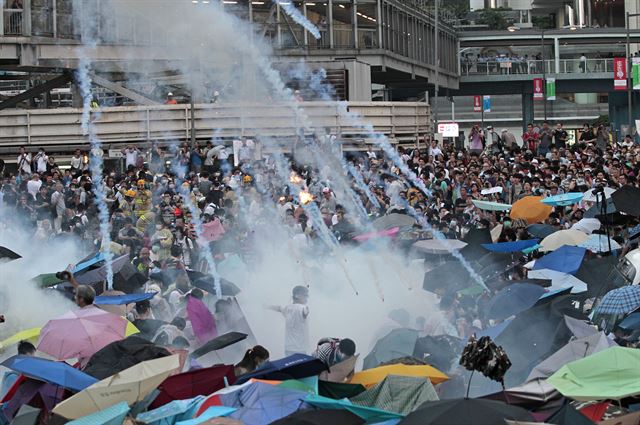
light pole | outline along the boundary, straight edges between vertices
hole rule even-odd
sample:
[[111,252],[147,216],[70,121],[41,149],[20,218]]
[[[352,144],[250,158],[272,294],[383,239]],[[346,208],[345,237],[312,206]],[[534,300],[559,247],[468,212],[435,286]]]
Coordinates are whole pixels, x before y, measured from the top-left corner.
[[438,128],[438,124],[439,116],[438,118],[439,109],[438,105],[439,85],[439,32],[439,0],[434,0],[435,26],[434,54],[435,60],[435,81],[434,96],[435,100],[434,109],[434,133],[436,133]]
[[[626,12],[626,45],[627,67],[627,80],[628,114],[628,134],[632,136],[632,98],[633,90],[632,83],[633,85],[632,76],[632,61],[630,49],[630,18],[640,16],[640,13],[633,13]],[[615,68],[614,73],[615,75]]]

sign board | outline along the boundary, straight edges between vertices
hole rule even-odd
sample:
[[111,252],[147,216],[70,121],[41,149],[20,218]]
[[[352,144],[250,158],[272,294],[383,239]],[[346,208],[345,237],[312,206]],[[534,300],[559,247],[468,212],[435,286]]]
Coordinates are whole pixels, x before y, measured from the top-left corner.
[[482,97],[480,96],[474,96],[474,112],[481,112],[482,110]]
[[632,72],[633,90],[640,90],[640,57],[633,57],[632,60]]
[[108,152],[108,157],[111,158],[122,158],[124,155],[121,150],[117,149],[109,149]]
[[621,58],[617,57],[619,58],[614,58],[614,90],[627,90],[627,69],[626,58]]
[[556,79],[551,77],[546,79],[546,96],[547,100],[556,100]]
[[534,100],[543,100],[544,98],[543,86],[543,82],[542,78],[534,78],[533,81],[533,96]]
[[442,134],[443,137],[458,137],[459,133],[459,127],[458,123],[438,123],[438,133]]
[[483,98],[483,109],[485,113],[490,112],[491,112],[491,99],[490,95],[484,95]]

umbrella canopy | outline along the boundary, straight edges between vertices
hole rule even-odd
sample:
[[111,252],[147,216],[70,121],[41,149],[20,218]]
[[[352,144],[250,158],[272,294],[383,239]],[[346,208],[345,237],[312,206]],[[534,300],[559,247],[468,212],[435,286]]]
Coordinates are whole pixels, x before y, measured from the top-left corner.
[[121,401],[125,401],[130,405],[143,400],[153,391],[172,373],[180,366],[179,355],[160,358],[139,363],[106,379],[100,381],[60,403],[54,408],[52,412],[69,419],[76,419],[103,409]]
[[549,292],[560,291],[571,287],[571,293],[576,294],[586,292],[588,288],[587,284],[570,274],[547,269],[530,270],[527,274],[529,278],[551,280],[551,286],[546,288]]
[[327,370],[326,364],[318,359],[304,354],[294,354],[287,357],[269,362],[258,370],[252,373],[243,375],[238,381],[238,383],[243,383],[253,378],[258,379],[274,380],[299,379],[317,375],[323,371]]
[[640,329],[640,312],[635,312],[624,318],[617,326],[621,329],[631,331]]
[[549,424],[560,425],[596,425],[592,421],[569,404],[566,404],[550,417],[547,420]]
[[508,211],[512,209],[512,205],[495,202],[475,200],[472,200],[473,204],[478,208],[482,210],[493,211]]
[[28,405],[24,404],[20,408],[14,417],[10,424],[11,425],[36,425],[40,416],[42,409],[32,407]]
[[567,344],[536,366],[528,376],[527,381],[535,379],[545,379],[552,375],[564,365],[568,363],[588,356],[616,345],[614,342],[608,339],[604,332],[598,332],[585,337],[571,340]]
[[511,219],[524,219],[530,224],[542,222],[548,218],[554,208],[541,202],[544,198],[540,196],[527,196],[513,203],[510,215]]
[[600,202],[594,204],[584,213],[583,218],[591,219],[596,218],[602,222],[610,222],[614,215],[619,214],[619,211],[614,203],[613,199],[607,199],[604,203]]
[[193,331],[199,343],[204,343],[216,337],[217,335],[217,330],[215,320],[212,314],[202,300],[189,296],[187,302],[186,310],[189,321],[191,322]]
[[417,339],[413,354],[415,358],[428,360],[428,363],[440,370],[449,370],[453,361],[461,352],[461,347],[460,340],[454,337],[447,335],[428,335]]
[[391,365],[382,366],[355,373],[349,383],[356,384],[360,384],[368,388],[381,382],[389,375],[417,377],[428,379],[434,384],[438,384],[449,379],[447,375],[429,365],[414,365],[395,364]]
[[430,239],[418,241],[412,245],[414,248],[419,251],[431,254],[447,254],[457,250],[459,250],[467,246],[467,243],[460,240],[454,239]]
[[[215,278],[211,275],[196,271],[188,270],[187,273],[192,285],[210,293],[216,294],[215,285]],[[220,281],[220,288],[223,296],[235,296],[242,292],[240,288],[232,282],[221,278]]]
[[350,384],[339,382],[332,382],[320,380],[318,383],[318,394],[325,397],[335,399],[352,398],[365,391],[365,387],[359,384]]
[[176,422],[193,418],[197,411],[200,404],[205,398],[200,396],[195,398],[179,400],[175,400],[158,408],[136,415],[136,420],[151,425],[174,425]]
[[577,230],[589,235],[595,231],[601,229],[601,221],[596,218],[583,218],[571,226],[571,229]]
[[[602,194],[595,189],[588,189],[584,194],[583,201],[592,202],[596,202],[602,200]],[[613,193],[616,192],[616,189],[609,187],[604,187],[603,194],[604,192],[605,199],[610,199]]]
[[3,246],[0,246],[0,260],[11,261],[22,258],[21,255],[20,255],[9,249]]
[[370,423],[379,423],[383,421],[394,419],[399,419],[404,416],[396,413],[370,407],[358,405],[353,403],[349,399],[338,400],[330,399],[313,394],[309,394],[305,400],[312,405],[324,409],[343,409],[353,413]]
[[363,369],[371,369],[385,362],[401,357],[412,355],[419,335],[417,330],[405,328],[401,328],[393,330],[376,342],[372,351],[364,358]]
[[617,258],[614,256],[607,256],[599,258],[590,258],[584,261],[575,276],[586,283],[588,287],[588,297],[598,297],[604,295],[605,292],[615,286],[612,286],[612,281],[609,277],[617,262]]
[[531,235],[537,238],[544,238],[552,234],[558,230],[554,227],[547,224],[532,224],[527,227],[527,232]]
[[506,242],[489,244],[483,244],[482,246],[486,249],[493,252],[506,253],[518,252],[531,247],[537,245],[540,240],[538,239],[529,239],[527,240],[522,240],[510,242]]
[[558,231],[544,238],[540,244],[542,251],[553,251],[564,245],[576,246],[584,242],[588,239],[588,235],[576,230],[568,229]]
[[119,402],[107,408],[91,414],[69,422],[66,424],[79,425],[122,425],[123,422],[130,409],[126,402]]
[[424,403],[423,405],[400,422],[401,425],[491,425],[502,424],[506,420],[534,421],[527,411],[519,407],[513,406],[497,401],[482,399],[454,399],[452,400],[443,400]]
[[332,409],[324,409],[320,410],[305,410],[294,413],[272,423],[272,425],[322,425],[326,424],[345,425],[360,425],[365,423],[365,420],[358,416],[346,410]]
[[583,200],[584,194],[581,192],[572,192],[546,197],[541,202],[547,205],[554,206],[569,206],[578,203]]
[[566,364],[546,380],[566,397],[582,401],[611,399],[616,400],[640,394],[640,350],[621,347],[612,347],[581,359]]
[[401,376],[389,375],[383,381],[360,394],[350,399],[352,403],[356,404],[380,409],[405,415],[409,414],[419,406],[425,402],[439,400],[438,396],[431,382],[422,378]]
[[412,226],[416,223],[415,219],[410,216],[403,214],[396,213],[392,213],[381,217],[377,219],[372,222],[372,227],[378,231],[391,229],[397,227],[401,227]]
[[220,350],[243,340],[247,338],[248,335],[243,333],[237,332],[228,332],[213,339],[209,341],[199,348],[192,353],[192,357],[197,358],[205,355],[212,351]]
[[0,347],[5,348],[9,347],[20,342],[20,341],[37,340],[40,334],[41,328],[37,327],[38,328],[32,328],[21,331],[9,337],[4,340],[0,341]]
[[[81,264],[75,267],[77,271],[74,270],[74,277],[79,284],[89,285],[95,283],[105,281],[107,278],[107,265],[105,264],[96,268],[92,268],[92,265],[85,267]],[[125,254],[112,260],[111,264],[113,273],[116,274],[123,268],[125,264],[129,262],[129,255]]]
[[136,335],[132,335],[122,340],[113,342],[100,350],[92,356],[84,369],[86,373],[98,379],[104,379],[114,374],[129,368],[141,362],[171,355],[169,351],[162,347],[156,345],[141,337]]
[[451,260],[444,263],[425,273],[423,281],[423,289],[433,292],[446,291],[455,291],[467,288],[473,283],[470,272],[457,260]]
[[487,307],[487,316],[492,319],[502,320],[526,310],[533,306],[545,292],[544,288],[540,286],[531,284],[520,284],[516,283],[501,290],[491,299]]
[[133,294],[129,294],[105,296],[104,295],[95,297],[94,304],[99,305],[120,305],[133,304],[138,302],[152,299],[157,293],[155,292],[147,292],[149,293]]
[[223,365],[193,370],[168,377],[159,387],[160,393],[155,399],[151,406],[154,407],[159,407],[172,401],[177,400],[191,398],[201,395],[208,395],[213,393],[218,390],[234,383],[236,379],[233,365]]
[[533,270],[548,269],[571,274],[576,273],[580,267],[584,258],[585,252],[585,248],[567,245],[563,245],[556,250],[544,256],[536,261]]
[[612,238],[608,238],[606,235],[596,234],[591,234],[586,241],[577,246],[582,247],[594,253],[609,252],[609,245],[611,246],[611,250],[617,250],[622,248],[620,244]]
[[2,363],[3,366],[32,378],[73,390],[74,391],[80,391],[97,382],[97,379],[79,370],[72,367],[66,363],[53,361],[37,357],[20,355],[16,355],[9,358]]
[[626,286],[612,290],[605,295],[594,310],[594,313],[600,314],[622,315],[633,311],[640,307],[640,286]]
[[640,216],[640,188],[628,185],[626,185],[614,192],[611,197],[618,211],[637,217]]
[[[193,419],[177,422],[176,425],[198,425],[204,423],[208,423],[218,425],[242,425],[242,423],[232,419],[225,419],[224,417],[229,415],[237,410],[236,408],[221,406],[213,406],[208,408],[200,415]],[[213,418],[218,418],[214,422]]]
[[120,316],[109,313],[96,307],[88,307],[83,309],[71,311],[55,319],[51,320],[42,328],[37,349],[60,360],[79,358],[87,359],[110,343],[123,339],[125,335],[128,321]]

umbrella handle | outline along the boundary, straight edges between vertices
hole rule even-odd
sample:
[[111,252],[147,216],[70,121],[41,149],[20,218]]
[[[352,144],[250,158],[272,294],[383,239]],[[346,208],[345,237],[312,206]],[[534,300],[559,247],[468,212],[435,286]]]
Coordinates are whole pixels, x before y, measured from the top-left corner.
[[467,386],[467,389],[465,398],[467,399],[469,398],[470,386],[472,378],[474,374],[475,370],[472,370],[471,372]]

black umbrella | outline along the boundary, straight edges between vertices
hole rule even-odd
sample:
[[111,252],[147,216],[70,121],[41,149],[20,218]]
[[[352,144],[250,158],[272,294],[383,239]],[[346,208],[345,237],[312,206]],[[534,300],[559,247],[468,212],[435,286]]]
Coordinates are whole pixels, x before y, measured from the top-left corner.
[[601,221],[604,226],[624,224],[628,222],[632,216],[621,214],[621,213],[616,206],[612,198],[608,198],[605,203],[605,209],[603,209],[603,204],[600,202],[596,203],[585,212],[583,218],[596,218]]
[[587,297],[594,297],[601,296],[609,290],[621,285],[608,278],[610,274],[613,270],[618,260],[613,255],[599,258],[593,258],[583,261],[578,271],[576,272],[575,277],[586,283],[588,288]]
[[144,320],[137,319],[132,322],[141,333],[137,334],[137,335],[148,340],[152,340],[155,335],[162,326],[168,324],[168,322],[156,319],[142,319]]
[[546,423],[558,425],[595,425],[595,423],[593,422],[584,415],[578,411],[569,404],[566,404],[550,417],[546,421]]
[[472,285],[473,281],[470,272],[463,266],[459,260],[451,260],[425,273],[423,284],[423,289],[436,293],[450,293],[467,288]]
[[243,333],[237,332],[228,332],[213,339],[209,341],[199,348],[192,353],[192,357],[197,358],[203,356],[212,351],[220,350],[224,348],[246,339],[248,335]]
[[486,254],[486,250],[481,248],[481,244],[490,244],[493,242],[489,228],[472,228],[465,236],[462,240],[468,244],[459,251],[463,256],[463,257],[469,261],[477,260],[481,258]]
[[556,228],[550,225],[544,224],[532,224],[527,227],[527,232],[534,237],[542,239],[556,232],[557,230]]
[[410,356],[413,354],[418,334],[417,330],[406,328],[393,329],[393,330],[381,338],[377,340],[373,349],[364,359],[363,364],[363,370],[374,368],[383,363],[396,358],[406,356]]
[[[213,276],[201,272],[188,270],[187,273],[192,285],[210,293],[214,294],[216,293],[215,284],[215,280]],[[220,288],[223,296],[235,296],[241,292],[240,288],[233,283],[225,279],[220,278]]]
[[433,401],[424,403],[415,411],[411,413],[402,420],[398,425],[489,425],[504,424],[506,420],[533,421],[531,415],[522,408],[491,400],[466,398],[460,399]]
[[97,352],[92,356],[84,370],[84,372],[100,380],[104,379],[128,368],[144,361],[170,356],[170,352],[164,348],[156,345],[136,335],[132,335],[125,339],[111,343]]
[[274,425],[323,425],[327,424],[338,425],[360,425],[365,423],[365,420],[354,414],[346,410],[330,409],[324,409],[320,410],[302,410],[271,423]]
[[437,336],[427,336],[417,339],[415,346],[413,356],[423,360],[438,369],[446,372],[450,369],[454,359],[458,357],[461,352],[460,342],[457,338],[446,335],[439,335]]
[[23,257],[20,255],[9,249],[3,246],[0,246],[0,260],[5,259],[9,261],[15,260]]
[[626,185],[612,193],[611,197],[618,211],[637,217],[640,216],[640,189],[629,185]]
[[145,275],[141,273],[130,262],[126,262],[118,272],[114,274],[113,285],[114,289],[124,292],[128,294],[138,291],[148,280]]

